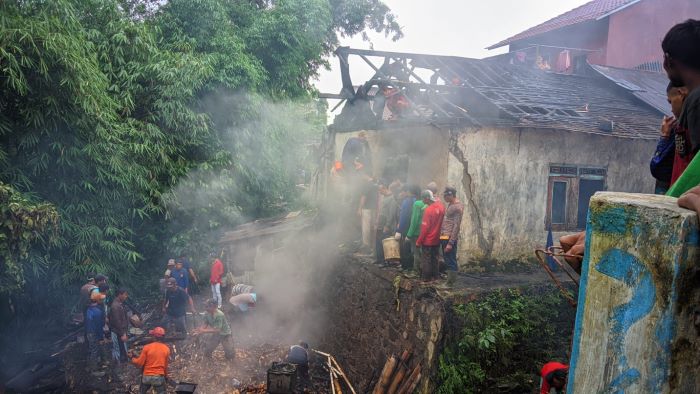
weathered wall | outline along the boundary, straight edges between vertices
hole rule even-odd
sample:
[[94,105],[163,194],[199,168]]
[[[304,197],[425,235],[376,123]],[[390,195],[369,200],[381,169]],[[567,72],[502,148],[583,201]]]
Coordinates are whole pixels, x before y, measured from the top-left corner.
[[700,296],[700,280],[698,258],[698,222],[696,213],[678,208],[674,198],[660,196],[613,193],[599,193],[591,199],[585,260],[583,266],[568,392],[575,393],[625,392],[630,393],[696,393],[700,391],[700,378],[697,354],[699,349],[697,307]]
[[[407,154],[409,158],[409,165],[407,182],[417,184],[423,187],[429,182],[434,181],[442,188],[447,183],[446,175],[448,159],[448,150],[449,132],[432,126],[415,126],[417,127],[394,128],[387,128],[379,130],[365,130],[372,154],[372,159],[374,170],[372,174],[376,177],[381,177],[386,158],[400,154]],[[335,159],[340,160],[343,149],[347,141],[352,137],[356,137],[360,131],[352,132],[337,133],[335,139]]]
[[398,357],[403,350],[412,349],[414,353],[411,365],[421,361],[424,377],[419,386],[424,394],[433,392],[432,382],[429,377],[435,366],[443,331],[445,313],[443,303],[433,289],[416,287],[403,278],[399,295],[400,304],[397,312],[394,279],[396,271],[386,270],[348,258],[336,267],[324,288],[327,329],[320,346],[334,355],[349,375],[357,391],[362,392],[373,375],[377,377],[389,355],[394,354]]
[[529,129],[489,129],[469,130],[455,130],[448,168],[448,182],[458,188],[461,200],[467,205],[463,222],[459,249],[461,265],[472,258],[477,259],[486,257],[498,260],[508,260],[532,256],[535,245],[543,246],[546,240],[545,223],[550,163],[607,167],[607,190],[625,192],[653,192],[653,178],[649,175],[648,164],[655,148],[655,140],[623,139],[605,136],[549,130]]
[[605,64],[610,66],[626,68],[633,68],[642,63],[655,61],[663,62],[663,55],[660,44],[664,36],[672,26],[689,18],[700,19],[700,1],[694,0],[645,0],[624,9],[610,16],[608,33],[607,46],[605,50],[606,60]]

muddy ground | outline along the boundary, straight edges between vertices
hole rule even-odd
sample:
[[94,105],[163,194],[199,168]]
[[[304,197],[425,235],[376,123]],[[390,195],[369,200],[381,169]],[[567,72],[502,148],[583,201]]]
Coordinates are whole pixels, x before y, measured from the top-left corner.
[[[169,368],[169,377],[176,382],[191,382],[197,384],[196,394],[243,393],[264,393],[268,368],[275,362],[282,362],[290,345],[298,343],[301,338],[295,337],[296,333],[290,331],[287,324],[283,322],[270,322],[271,317],[262,310],[252,310],[246,313],[233,313],[224,306],[234,337],[236,356],[234,360],[226,360],[220,346],[216,349],[211,359],[204,358],[201,337],[189,336],[183,340],[165,337],[172,350],[171,362]],[[134,365],[111,365],[105,369],[106,375],[100,378],[93,377],[85,370],[86,344],[74,343],[64,357],[66,378],[68,389],[72,392],[128,393],[138,393],[139,388],[140,370]],[[302,392],[322,393],[330,392],[328,371],[325,367],[325,359],[312,355],[310,376],[311,381]],[[188,314],[188,330],[202,323],[203,317]],[[145,323],[150,327],[157,325],[160,319],[157,312]],[[203,311],[203,301],[206,297],[195,296],[195,301],[198,311]],[[130,347],[139,353],[143,343]],[[169,384],[168,393],[175,392],[175,384]]]

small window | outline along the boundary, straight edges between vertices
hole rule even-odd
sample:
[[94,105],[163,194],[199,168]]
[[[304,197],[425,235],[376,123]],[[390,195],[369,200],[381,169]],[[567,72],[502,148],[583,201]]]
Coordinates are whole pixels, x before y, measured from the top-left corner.
[[566,208],[567,186],[567,182],[559,181],[554,181],[552,189],[552,209],[552,224],[566,224]]

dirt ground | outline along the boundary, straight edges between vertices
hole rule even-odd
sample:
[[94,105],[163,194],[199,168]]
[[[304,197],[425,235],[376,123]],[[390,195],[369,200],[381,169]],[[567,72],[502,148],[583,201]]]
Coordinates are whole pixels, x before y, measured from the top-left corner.
[[[176,340],[166,335],[166,342],[170,345],[172,354],[168,372],[170,378],[177,382],[189,382],[197,384],[196,394],[265,393],[268,368],[275,362],[283,362],[290,345],[297,343],[299,339],[291,339],[289,329],[283,324],[273,324],[263,310],[251,310],[246,313],[230,313],[225,305],[226,315],[233,331],[236,354],[235,360],[226,360],[221,346],[215,350],[212,359],[205,358],[203,354],[203,339],[197,336],[189,336],[183,340]],[[104,377],[96,378],[87,373],[85,369],[86,346],[82,344],[74,344],[75,349],[66,354],[66,376],[70,389],[81,392],[139,393],[140,370],[134,365],[109,366]],[[310,381],[303,389],[300,385],[300,392],[317,393],[330,392],[328,371],[325,367],[325,360],[311,353]],[[188,314],[188,331],[202,323],[204,317]],[[198,311],[203,311],[203,302],[206,296],[195,296],[195,302]],[[157,326],[161,316],[155,315],[145,323],[150,327]],[[144,344],[139,344],[129,347],[138,353]],[[171,383],[168,388],[168,393],[175,393],[175,385]]]

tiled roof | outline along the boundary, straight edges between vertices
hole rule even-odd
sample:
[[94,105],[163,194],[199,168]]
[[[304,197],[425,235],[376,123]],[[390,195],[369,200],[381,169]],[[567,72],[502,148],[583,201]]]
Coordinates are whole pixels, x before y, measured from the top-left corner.
[[486,49],[494,49],[509,44],[513,42],[532,37],[545,33],[569,26],[588,21],[594,20],[612,13],[622,8],[637,2],[641,0],[594,0],[558,16],[545,22],[504,40],[489,47]]

